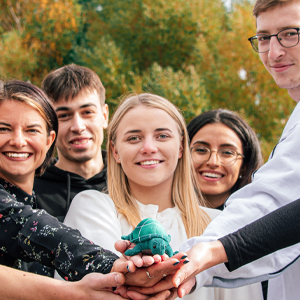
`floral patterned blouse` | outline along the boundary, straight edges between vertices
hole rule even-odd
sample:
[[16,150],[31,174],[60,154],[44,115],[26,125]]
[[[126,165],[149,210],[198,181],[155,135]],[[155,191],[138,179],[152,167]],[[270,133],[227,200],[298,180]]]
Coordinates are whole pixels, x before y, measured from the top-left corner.
[[96,245],[92,242],[82,237],[79,231],[66,226],[50,215],[43,210],[33,209],[35,202],[35,195],[29,195],[22,190],[0,178],[0,264],[16,268],[20,265],[18,259],[28,262],[31,261],[36,261],[50,267],[54,267],[62,277],[68,280],[79,280],[88,273],[92,272],[109,273],[115,260],[118,258],[115,254]]

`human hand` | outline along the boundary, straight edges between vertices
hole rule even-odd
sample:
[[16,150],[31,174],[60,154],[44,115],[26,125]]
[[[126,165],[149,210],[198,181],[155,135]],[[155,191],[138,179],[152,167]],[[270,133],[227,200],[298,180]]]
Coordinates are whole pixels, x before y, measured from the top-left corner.
[[[140,268],[136,268],[135,272],[125,273],[125,279],[126,285],[130,286],[134,286],[151,287],[169,275],[174,274],[176,270],[189,261],[187,257],[186,253],[182,252],[178,253],[172,257],[160,262],[147,267]],[[171,288],[174,286],[170,286]],[[163,290],[157,291],[159,292]]]
[[182,297],[190,292],[189,286],[182,284],[191,280],[195,276],[201,272],[209,268],[221,263],[227,262],[228,260],[224,247],[220,241],[212,241],[214,242],[200,243],[193,246],[187,253],[190,259],[190,263],[182,266],[181,268],[177,270],[172,279],[173,285],[178,288],[178,296]]
[[168,258],[169,257],[165,254],[161,256],[159,255],[146,255],[141,253],[137,255],[131,256],[127,256],[124,254],[127,249],[131,249],[134,248],[135,244],[133,244],[129,241],[125,240],[120,240],[115,243],[115,249],[123,254],[124,257],[128,260],[133,262],[135,266],[140,267],[146,267],[151,265],[155,263],[158,263]]
[[66,286],[64,286],[64,290],[68,296],[76,294],[76,297],[71,299],[87,299],[91,300],[95,299],[120,300],[124,299],[122,296],[118,295],[113,292],[113,288],[121,285],[125,283],[125,278],[123,274],[119,273],[99,274],[101,273],[90,273],[82,278],[80,281],[74,282],[69,282],[70,291],[68,294],[68,290]]
[[[151,296],[160,297],[164,295],[163,291],[170,289],[171,297],[170,299],[173,299],[172,295],[176,292],[172,290],[173,286],[172,279],[172,275],[179,268],[184,264],[189,262],[185,253],[181,252],[168,259],[157,264],[152,265],[146,268],[139,268],[133,273],[128,273],[125,275],[126,281],[127,286],[121,286],[117,288],[117,292],[124,297],[128,297],[132,299],[142,300],[147,299]],[[153,288],[152,286],[156,286]]]
[[116,289],[122,292],[118,293],[124,297],[128,297],[134,300],[142,300],[147,299],[151,296],[156,295],[162,291],[169,290],[171,294],[168,299],[174,299],[178,297],[182,297],[187,294],[192,290],[195,285],[195,277],[190,278],[181,284],[180,289],[174,288],[172,280],[174,275],[171,274],[160,281],[152,287],[139,287],[135,286],[126,288],[125,286],[121,286]]

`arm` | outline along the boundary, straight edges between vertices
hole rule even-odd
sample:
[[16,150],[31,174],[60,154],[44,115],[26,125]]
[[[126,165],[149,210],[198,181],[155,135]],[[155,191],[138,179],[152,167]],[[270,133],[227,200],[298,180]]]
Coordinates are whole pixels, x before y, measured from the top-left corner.
[[[233,233],[219,239],[219,241],[207,243],[201,243],[194,246],[188,253],[192,261],[188,266],[184,266],[178,271],[174,277],[173,282],[177,287],[185,278],[194,276],[207,269],[224,262],[229,271],[233,271],[238,268],[253,261],[270,254],[281,249],[300,242],[300,199],[295,201],[280,208],[260,219]],[[202,258],[198,253],[202,252]]]
[[82,237],[79,232],[62,224],[55,218],[49,215],[44,210],[33,210],[29,205],[25,205],[17,201],[9,194],[5,190],[0,190],[0,223],[1,221],[0,247],[2,251],[11,257],[18,258],[27,261],[37,261],[48,266],[55,267],[63,277],[67,277],[70,280],[80,280],[85,274],[96,271],[102,273],[109,273],[117,256],[109,251],[105,250]]
[[231,234],[219,239],[225,250],[228,258],[228,262],[226,266],[230,272],[231,271],[278,250],[300,242],[300,199],[295,201],[280,208],[249,225]]
[[123,284],[125,280],[123,275],[118,273],[113,273],[105,275],[99,274],[89,274],[79,281],[75,282],[60,281],[51,278],[17,270],[0,265],[0,282],[1,280],[0,290],[1,298],[9,300],[18,299],[27,300],[38,300],[42,299],[47,300],[60,300],[70,299],[79,300],[106,299],[110,300],[125,299],[120,296],[115,295],[112,291],[112,288]]

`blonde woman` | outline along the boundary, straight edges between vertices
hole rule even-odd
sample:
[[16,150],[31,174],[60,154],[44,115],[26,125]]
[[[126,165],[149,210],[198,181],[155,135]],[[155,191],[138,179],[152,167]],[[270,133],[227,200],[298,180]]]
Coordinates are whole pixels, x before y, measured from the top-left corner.
[[[170,244],[173,250],[177,250],[182,242],[191,237],[201,235],[211,219],[217,216],[221,212],[204,207],[205,203],[201,195],[195,187],[196,183],[192,168],[188,142],[188,136],[183,116],[172,103],[160,96],[145,93],[128,97],[120,104],[113,117],[108,128],[108,142],[107,146],[108,158],[108,182],[109,196],[94,190],[85,191],[76,196],[65,219],[65,223],[80,230],[82,234],[88,237],[96,243],[100,241],[104,248],[114,251],[114,242],[124,235],[128,235],[142,219],[149,217],[159,220],[172,238]],[[186,297],[188,299],[219,299],[219,289],[202,288],[194,294]],[[254,287],[246,287],[242,299],[262,299],[261,289],[259,285]],[[235,298],[231,294],[230,299],[240,299],[241,293]]]

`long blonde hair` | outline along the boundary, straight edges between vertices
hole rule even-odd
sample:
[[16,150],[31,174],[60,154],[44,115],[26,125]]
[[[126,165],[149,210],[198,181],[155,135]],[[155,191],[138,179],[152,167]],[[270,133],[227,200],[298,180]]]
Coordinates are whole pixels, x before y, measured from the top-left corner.
[[197,187],[197,182],[191,162],[188,140],[188,136],[184,119],[182,115],[177,108],[169,101],[162,97],[148,93],[136,95],[132,95],[121,101],[110,122],[107,131],[108,135],[107,146],[108,172],[108,189],[110,197],[112,198],[119,213],[123,214],[127,219],[130,224],[134,227],[141,221],[141,218],[137,202],[131,195],[129,184],[126,175],[123,170],[121,165],[116,162],[114,158],[111,143],[115,143],[116,139],[116,134],[119,124],[123,117],[129,110],[141,105],[148,107],[161,109],[170,115],[175,121],[179,127],[179,131],[182,136],[183,151],[182,156],[179,160],[174,174],[172,186],[172,199],[173,203],[181,212],[183,221],[188,238],[194,236],[201,235],[209,223],[210,219],[206,213],[198,207],[200,205],[205,206],[205,201],[200,191]]

